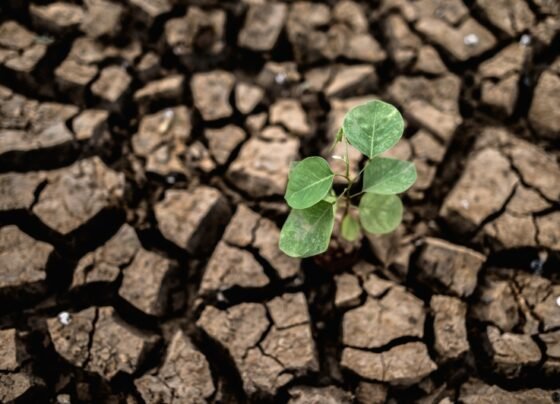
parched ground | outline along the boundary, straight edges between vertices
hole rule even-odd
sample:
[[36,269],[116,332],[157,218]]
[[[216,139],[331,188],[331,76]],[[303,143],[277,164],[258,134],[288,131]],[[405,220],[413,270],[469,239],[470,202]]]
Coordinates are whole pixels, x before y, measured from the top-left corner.
[[[558,403],[560,399],[560,5],[557,0],[420,0],[337,1],[89,0],[67,2],[4,0],[0,3],[0,402],[65,403],[245,403]],[[390,154],[415,161],[420,179],[404,197],[406,213],[403,225],[391,236],[365,238],[352,246],[334,238],[329,254],[303,261],[288,258],[278,251],[279,228],[288,213],[282,198],[290,162],[305,155],[325,154],[347,109],[375,96],[396,103],[408,122],[405,138]],[[359,170],[360,155],[351,154],[353,172]]]

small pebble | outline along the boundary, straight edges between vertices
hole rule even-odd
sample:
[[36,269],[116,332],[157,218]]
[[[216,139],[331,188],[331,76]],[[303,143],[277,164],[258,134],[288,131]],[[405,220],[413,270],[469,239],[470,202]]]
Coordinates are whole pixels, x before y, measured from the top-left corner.
[[468,200],[464,199],[462,201],[461,199],[461,204],[464,209],[469,209],[470,204],[469,204]]
[[530,265],[531,271],[532,269],[535,273],[535,274],[539,275],[541,274],[544,263],[544,262],[539,259],[535,259],[531,261]]
[[71,314],[65,311],[58,314],[58,318],[59,322],[63,325],[69,325],[71,321]]
[[560,307],[560,296],[558,296],[556,300],[556,304]]
[[525,45],[523,46],[528,46],[531,42],[531,36],[528,34],[523,34],[520,39],[520,44]]
[[278,73],[275,77],[275,82],[280,85],[285,83],[287,77],[286,74],[282,73]]
[[473,46],[478,44],[479,43],[479,39],[477,35],[475,34],[469,34],[464,37],[464,44],[468,46]]

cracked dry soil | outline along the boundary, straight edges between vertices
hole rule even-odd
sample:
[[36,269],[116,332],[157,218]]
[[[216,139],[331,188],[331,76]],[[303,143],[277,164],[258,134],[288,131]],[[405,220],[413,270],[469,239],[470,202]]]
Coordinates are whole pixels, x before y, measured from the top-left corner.
[[[364,403],[556,403],[560,401],[560,6],[556,0],[392,0],[364,1],[66,0],[3,0],[0,5],[0,403]],[[389,155],[414,161],[420,178],[404,196],[406,219],[395,233],[350,244],[334,239],[327,255],[301,261],[284,256],[277,248],[280,227],[288,212],[282,198],[290,162],[308,155],[326,153],[347,110],[376,96],[397,104],[408,122],[405,137]],[[359,171],[361,155],[350,151],[351,171]]]

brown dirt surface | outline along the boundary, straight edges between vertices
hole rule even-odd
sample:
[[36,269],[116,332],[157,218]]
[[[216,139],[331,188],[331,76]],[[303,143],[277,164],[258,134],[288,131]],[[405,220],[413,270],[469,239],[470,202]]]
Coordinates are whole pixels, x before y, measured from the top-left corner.
[[[121,403],[134,404],[235,403],[347,404],[416,403],[560,403],[560,3],[556,0],[293,0],[1,0],[0,5],[0,403]],[[334,236],[327,254],[304,260],[287,257],[278,248],[280,230],[289,210],[283,198],[291,163],[311,155],[323,155],[339,173],[344,145],[329,149],[348,110],[375,97],[391,102],[401,111],[408,125],[401,141],[386,156],[414,161],[419,180],[402,197],[405,207],[404,221],[394,233],[381,236],[366,235],[352,244]],[[357,174],[365,162],[359,151],[349,149],[350,173]]]

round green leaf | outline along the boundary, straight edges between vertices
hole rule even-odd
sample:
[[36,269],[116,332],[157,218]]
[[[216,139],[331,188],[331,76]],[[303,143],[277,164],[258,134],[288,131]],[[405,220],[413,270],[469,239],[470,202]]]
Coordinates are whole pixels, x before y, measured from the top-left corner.
[[417,177],[416,168],[412,162],[398,160],[390,158],[380,157],[376,157],[367,164],[364,173],[363,191],[378,194],[397,194],[405,191],[413,185]]
[[323,201],[309,208],[301,210],[296,209],[292,210],[283,226],[280,234],[279,247],[284,253],[292,257],[304,258],[319,254],[327,250],[328,248],[334,224],[334,205]]
[[320,157],[308,157],[294,166],[288,177],[288,183],[285,198],[289,206],[295,209],[305,209],[314,205],[325,197],[332,187],[334,175],[327,161]]
[[360,224],[356,218],[349,214],[347,214],[343,219],[341,225],[341,236],[348,241],[352,242],[358,239],[360,235]]
[[365,155],[371,158],[393,147],[401,137],[404,130],[404,121],[397,108],[387,103],[377,100],[375,100],[353,108],[349,111],[344,118],[343,127],[344,133],[349,142],[357,149]]
[[398,227],[402,219],[403,207],[402,203],[399,197],[395,195],[384,195],[365,193],[360,201],[359,210],[360,221],[365,230],[370,233],[379,234],[389,233]]

